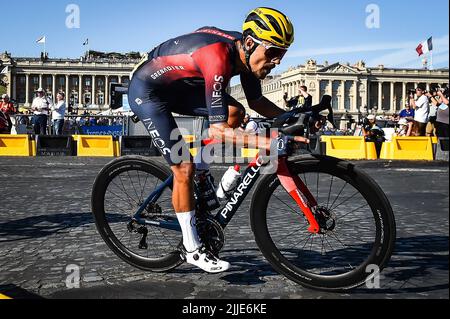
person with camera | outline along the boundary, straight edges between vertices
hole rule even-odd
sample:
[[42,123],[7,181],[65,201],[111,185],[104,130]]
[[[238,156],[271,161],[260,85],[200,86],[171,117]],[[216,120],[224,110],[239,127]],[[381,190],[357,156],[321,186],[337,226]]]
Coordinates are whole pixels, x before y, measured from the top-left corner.
[[440,138],[449,138],[449,88],[441,88],[437,87],[427,94],[430,99],[433,106],[437,108],[436,114],[436,118],[434,124],[436,131],[436,136]]
[[430,106],[429,120],[427,124],[426,131],[426,136],[431,137],[436,136],[436,124],[438,107],[440,103],[437,100],[437,90],[440,88],[434,88],[430,91],[425,93],[425,94],[429,100]]
[[304,107],[308,108],[312,107],[313,102],[313,98],[307,91],[307,87],[302,85],[299,89],[299,95],[288,100],[288,93],[285,93],[284,97],[283,97],[285,104],[286,108],[300,108]]
[[415,91],[415,97],[413,92],[410,92],[410,103],[411,107],[415,110],[414,125],[415,136],[426,136],[426,129],[429,117],[430,109],[428,97],[425,95],[426,89],[422,86],[418,86]]
[[37,94],[32,103],[31,109],[34,115],[33,119],[34,127],[34,133],[37,135],[47,135],[47,127],[49,111],[52,106],[52,101],[46,96],[45,91],[40,87],[36,92]]
[[371,142],[375,143],[377,154],[380,155],[381,150],[383,142],[385,142],[385,134],[383,130],[377,125],[376,121],[376,117],[374,114],[370,114],[364,119],[362,127],[362,132],[366,142]]

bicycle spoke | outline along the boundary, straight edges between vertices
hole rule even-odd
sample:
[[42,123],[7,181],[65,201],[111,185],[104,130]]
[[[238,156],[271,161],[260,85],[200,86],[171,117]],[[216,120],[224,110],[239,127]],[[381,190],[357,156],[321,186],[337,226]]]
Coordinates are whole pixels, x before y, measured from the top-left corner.
[[136,173],[138,180],[140,192],[139,199],[140,202],[143,202],[143,191],[141,182],[139,172],[139,170],[136,170]]
[[330,233],[330,236],[339,242],[344,248],[348,248],[348,246],[343,243],[337,236],[336,233]]
[[274,194],[272,195],[282,203],[287,206],[287,207],[291,209],[291,211],[298,215],[303,216],[303,215],[299,213],[294,209],[282,200],[277,196]]
[[133,201],[138,207],[139,205],[139,203],[135,200],[126,192],[121,179],[119,175],[119,179],[121,182],[123,187],[118,186],[114,181],[111,181],[111,183],[119,189],[122,190],[122,194],[123,192],[128,199],[129,200]]
[[121,175],[118,175],[120,183],[121,183],[122,187],[121,190],[122,188],[123,194],[124,192],[126,196],[129,197],[129,198],[137,203],[139,203],[135,200],[134,200],[132,196],[130,196],[126,190],[126,186],[125,188]]
[[300,228],[292,232],[287,235],[286,235],[281,238],[277,240],[280,241],[280,242],[296,233],[299,233],[297,232],[302,231],[302,229]]
[[[114,196],[118,198],[123,202],[129,204],[131,209],[135,207],[133,204],[126,200],[122,197],[118,195],[109,189],[106,191],[109,192],[114,195]],[[138,206],[137,204],[139,203],[136,202],[135,204]]]
[[364,207],[369,206],[369,204],[367,203],[363,205],[344,215],[340,217],[337,218],[336,221],[340,220],[340,219],[345,217],[351,214]]
[[316,197],[317,202],[319,198],[319,172],[317,172],[317,187],[316,192],[317,190]]
[[329,204],[331,193],[332,186],[333,184],[333,180],[334,176],[332,175],[331,174],[331,179],[329,192],[328,196],[327,205],[326,204],[327,209],[329,208]]
[[142,192],[141,197],[143,202],[145,200],[143,200],[144,198],[144,194],[148,179],[149,175],[148,173],[147,175],[144,183],[144,187],[142,188]]
[[347,182],[346,182],[341,190],[331,205],[332,208],[333,206],[336,202],[339,197],[342,193],[345,188],[348,184]]
[[351,199],[357,195],[360,194],[359,191],[356,191],[353,195],[342,202],[338,205],[334,207],[329,208],[330,212],[332,210],[334,210],[338,207],[349,201]]
[[302,248],[303,251],[304,249],[307,245],[309,241],[313,234],[310,234],[308,237],[308,239],[305,244]]
[[[117,214],[120,213],[125,213],[125,215],[129,216],[128,215],[128,213],[126,213],[127,212],[123,209],[125,208],[120,208],[121,207],[117,206],[117,204],[110,202],[107,204],[110,205],[117,207],[115,208],[118,208],[118,210]],[[106,208],[105,209],[105,213],[107,213]],[[131,217],[133,214],[132,212]]]
[[[307,239],[308,239],[309,242],[309,237],[313,234],[306,234],[302,236],[301,239],[294,244],[289,247],[288,249],[292,249],[296,248],[298,249],[299,244],[300,244]],[[305,243],[305,246],[302,247],[303,250],[306,245]]]
[[134,183],[129,173],[129,171],[127,171],[127,174],[130,180],[130,182],[135,193],[136,197],[138,200],[139,202],[139,196],[136,189],[134,185]]

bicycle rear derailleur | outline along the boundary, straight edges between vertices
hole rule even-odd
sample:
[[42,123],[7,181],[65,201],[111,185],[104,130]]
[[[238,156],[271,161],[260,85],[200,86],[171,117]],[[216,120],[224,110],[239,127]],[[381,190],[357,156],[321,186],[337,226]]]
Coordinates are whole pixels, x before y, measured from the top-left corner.
[[147,239],[148,231],[147,227],[139,225],[134,220],[130,222],[129,222],[127,226],[128,231],[131,233],[136,233],[142,235],[141,239],[138,246],[140,250],[144,250],[148,249]]

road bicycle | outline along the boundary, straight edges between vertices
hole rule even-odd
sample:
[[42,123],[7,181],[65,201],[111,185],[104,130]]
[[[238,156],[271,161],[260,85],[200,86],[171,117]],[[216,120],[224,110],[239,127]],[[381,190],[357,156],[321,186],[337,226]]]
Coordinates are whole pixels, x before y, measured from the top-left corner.
[[[384,269],[393,253],[396,234],[395,218],[390,203],[382,190],[372,178],[353,164],[336,158],[312,154],[308,148],[299,155],[279,158],[276,173],[261,175],[266,163],[259,153],[244,172],[238,185],[219,209],[213,212],[207,210],[201,200],[197,200],[197,228],[202,241],[214,254],[219,254],[225,244],[224,230],[230,222],[249,193],[254,188],[250,209],[250,224],[258,247],[274,270],[300,285],[310,288],[331,291],[351,289],[362,285],[378,274],[367,269]],[[136,156],[129,156],[114,160],[105,166],[96,178],[92,192],[92,208],[97,228],[104,241],[115,254],[130,265],[146,271],[165,272],[178,267],[184,262],[180,255],[181,230],[171,203],[173,177],[169,168],[155,159]],[[272,126],[289,135],[305,133],[305,116],[295,110],[285,114],[276,120]],[[202,145],[215,142],[211,140],[203,140]]]

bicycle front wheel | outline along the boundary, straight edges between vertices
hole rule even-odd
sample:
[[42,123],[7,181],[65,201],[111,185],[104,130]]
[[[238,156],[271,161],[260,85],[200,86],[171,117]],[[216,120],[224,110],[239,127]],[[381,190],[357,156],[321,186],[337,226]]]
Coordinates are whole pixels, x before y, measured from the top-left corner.
[[275,270],[292,280],[306,287],[330,291],[350,289],[364,284],[385,267],[393,251],[396,233],[395,220],[389,201],[378,185],[366,174],[356,168],[351,164],[334,158],[319,156],[297,157],[289,160],[289,168],[292,174],[300,177],[317,201],[318,205],[314,210],[316,218],[321,224],[322,231],[318,234],[309,233],[307,220],[289,194],[285,191],[276,175],[269,175],[263,178],[255,192],[259,198],[253,200],[251,208],[251,223],[257,244],[263,254]]

